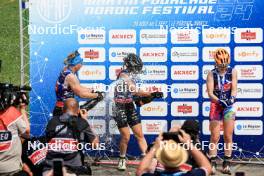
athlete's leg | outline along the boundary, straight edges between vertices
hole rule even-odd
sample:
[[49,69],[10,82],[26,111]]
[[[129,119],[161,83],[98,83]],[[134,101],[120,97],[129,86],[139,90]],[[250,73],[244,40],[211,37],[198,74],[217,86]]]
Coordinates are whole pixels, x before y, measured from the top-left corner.
[[142,155],[145,155],[147,148],[147,143],[144,136],[142,129],[142,127],[141,123],[139,123],[131,127],[134,134],[136,138],[139,145],[139,147],[142,153]]
[[120,136],[121,134],[120,147],[120,155],[121,157],[125,157],[126,155],[128,143],[130,139],[130,134],[129,127],[122,127],[124,128],[119,128]]
[[216,120],[212,120],[214,121],[210,121],[210,126],[209,126],[211,134],[210,138],[209,155],[211,157],[216,157],[217,155],[217,147],[220,137],[220,121]]
[[233,142],[232,137],[233,139],[234,122],[233,118],[228,120],[224,120],[224,138],[225,146],[224,150],[225,156],[230,156],[231,158],[232,152],[232,148]]

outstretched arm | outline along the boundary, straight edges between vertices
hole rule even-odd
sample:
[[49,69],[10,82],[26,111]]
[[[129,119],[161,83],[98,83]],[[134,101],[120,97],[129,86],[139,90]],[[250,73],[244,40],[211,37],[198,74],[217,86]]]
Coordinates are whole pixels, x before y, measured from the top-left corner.
[[69,74],[66,78],[67,81],[69,85],[73,91],[76,95],[82,98],[96,98],[98,97],[98,93],[93,93],[92,90],[85,87],[81,85],[80,84],[80,83],[76,76],[72,74]]

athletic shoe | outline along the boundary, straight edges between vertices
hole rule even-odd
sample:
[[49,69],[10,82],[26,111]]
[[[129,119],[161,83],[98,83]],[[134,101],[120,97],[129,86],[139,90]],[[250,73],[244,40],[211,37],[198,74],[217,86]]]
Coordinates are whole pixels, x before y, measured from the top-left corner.
[[126,169],[126,159],[124,158],[119,158],[118,165],[118,170],[123,171],[127,170]]
[[212,171],[211,175],[215,175],[216,173],[217,164],[216,161],[211,161]]
[[231,175],[230,161],[225,161],[224,159],[223,166],[223,172],[222,170],[223,174],[225,174]]

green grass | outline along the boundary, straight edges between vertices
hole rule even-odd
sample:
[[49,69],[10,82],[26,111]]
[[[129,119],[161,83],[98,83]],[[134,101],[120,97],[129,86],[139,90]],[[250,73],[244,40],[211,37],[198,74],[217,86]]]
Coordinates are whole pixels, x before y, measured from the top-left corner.
[[[10,82],[14,84],[20,84],[20,50],[19,23],[19,7],[18,0],[0,0],[0,58],[2,61],[2,69],[0,75],[0,82]],[[26,69],[26,73],[28,73],[28,66]],[[25,59],[28,60],[28,58]]]

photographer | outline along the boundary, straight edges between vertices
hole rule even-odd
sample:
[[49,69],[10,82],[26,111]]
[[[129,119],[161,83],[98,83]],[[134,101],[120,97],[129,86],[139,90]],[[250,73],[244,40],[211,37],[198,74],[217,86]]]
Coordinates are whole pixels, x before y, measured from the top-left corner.
[[[46,131],[46,135],[48,140],[48,150],[44,166],[43,175],[47,175],[52,168],[53,164],[53,160],[59,158],[63,159],[64,165],[68,173],[85,174],[92,174],[90,168],[83,166],[80,151],[78,149],[80,143],[84,142],[85,144],[89,144],[92,149],[96,148],[99,142],[98,137],[96,137],[90,128],[89,124],[85,118],[87,118],[87,111],[82,109],[80,112],[78,103],[74,98],[68,98],[64,104],[63,111],[63,115],[53,117],[48,123]],[[81,117],[77,116],[80,113]]]
[[22,174],[22,162],[21,160],[22,146],[20,138],[22,135],[25,137],[29,136],[30,132],[30,128],[26,110],[26,104],[27,98],[25,93],[19,92],[19,87],[15,87],[10,84],[1,84],[0,95],[0,155],[0,176],[11,175],[17,175]]
[[76,74],[81,68],[83,64],[83,60],[80,56],[79,52],[77,51],[76,51],[67,56],[68,57],[64,60],[64,64],[66,65],[60,73],[60,74],[56,82],[55,90],[56,94],[56,103],[55,107],[53,111],[53,116],[58,116],[62,115],[63,111],[64,101],[68,98],[72,98],[76,95],[82,98],[97,98],[100,100],[104,99],[103,98],[103,93],[101,92],[93,92],[93,90],[87,88],[81,85],[76,75]]
[[[194,147],[193,143],[192,143],[190,135],[189,135],[182,130],[179,130],[179,136],[178,134],[179,141],[183,144],[177,143],[173,140],[163,140],[162,134],[159,135],[156,140],[154,145],[141,162],[136,172],[137,176],[142,176],[140,175],[149,176],[161,175],[167,176],[171,175],[172,176],[177,174],[177,176],[203,176],[211,174],[211,166],[208,160],[201,151]],[[179,167],[187,161],[188,157],[188,152],[198,164],[199,168],[193,169],[191,171],[185,172],[181,171]],[[153,159],[156,155],[158,161],[163,165],[165,169],[163,172],[152,174],[150,171],[149,167],[153,161]]]

